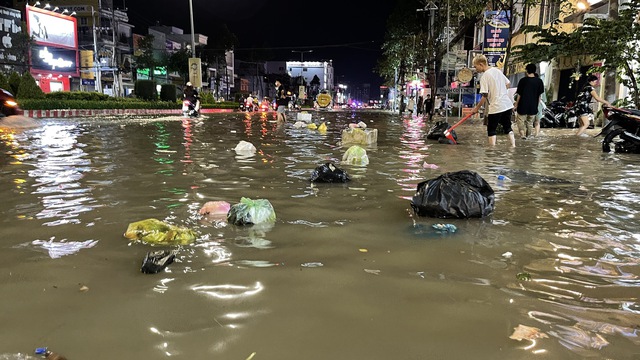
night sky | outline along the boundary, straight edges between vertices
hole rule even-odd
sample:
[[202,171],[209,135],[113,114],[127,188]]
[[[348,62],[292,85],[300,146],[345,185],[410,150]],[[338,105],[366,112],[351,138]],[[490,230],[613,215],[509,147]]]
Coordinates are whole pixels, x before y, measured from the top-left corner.
[[[229,29],[239,40],[235,58],[242,60],[243,55],[252,49],[269,47],[273,52],[276,60],[300,60],[301,54],[292,50],[299,51],[314,50],[303,54],[304,61],[316,61],[333,60],[337,82],[346,82],[355,84],[370,83],[372,90],[382,84],[382,80],[373,72],[381,53],[380,47],[384,38],[387,19],[396,1],[330,0],[318,1],[263,0],[193,0],[195,32],[211,37],[215,35],[208,31],[214,23],[226,23]],[[116,8],[124,6],[128,8],[130,23],[135,24],[134,33],[146,34],[147,26],[157,24],[180,27],[186,33],[190,33],[189,0],[156,0],[151,2],[139,0],[116,0]]]

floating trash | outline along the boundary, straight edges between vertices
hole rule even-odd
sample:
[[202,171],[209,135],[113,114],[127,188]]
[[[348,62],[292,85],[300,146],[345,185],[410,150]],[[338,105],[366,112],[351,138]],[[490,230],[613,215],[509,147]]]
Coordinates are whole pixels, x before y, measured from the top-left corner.
[[435,230],[443,232],[450,232],[452,233],[457,231],[457,227],[455,225],[451,224],[443,224],[439,223],[441,224],[433,224],[432,226]]
[[302,267],[310,268],[323,267],[324,265],[323,263],[319,262],[309,262],[301,264]]

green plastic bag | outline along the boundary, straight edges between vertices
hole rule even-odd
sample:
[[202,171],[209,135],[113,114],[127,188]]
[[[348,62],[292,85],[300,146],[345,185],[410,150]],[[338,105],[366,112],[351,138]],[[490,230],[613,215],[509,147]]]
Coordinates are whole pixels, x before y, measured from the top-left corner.
[[362,165],[368,165],[369,161],[366,150],[359,146],[353,145],[347,150],[343,156],[342,161],[343,164]]
[[129,224],[124,236],[129,239],[142,241],[147,243],[156,244],[187,245],[195,241],[196,235],[193,231],[189,229],[168,224],[153,218],[152,218],[134,222]]
[[275,222],[276,218],[276,215],[272,205],[267,199],[260,199],[252,200],[248,198],[242,197],[240,203],[232,205],[227,215],[228,222],[235,225],[256,224],[271,222]]

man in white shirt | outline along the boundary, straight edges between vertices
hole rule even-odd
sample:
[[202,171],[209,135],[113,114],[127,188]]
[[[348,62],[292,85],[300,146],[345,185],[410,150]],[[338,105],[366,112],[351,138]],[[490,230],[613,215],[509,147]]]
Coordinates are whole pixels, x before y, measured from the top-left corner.
[[492,146],[496,144],[497,126],[501,124],[504,131],[508,136],[512,147],[515,147],[515,137],[511,127],[511,118],[514,106],[512,100],[509,95],[508,90],[510,83],[501,71],[494,67],[488,65],[487,58],[483,55],[478,55],[473,60],[473,65],[478,73],[483,73],[480,79],[480,92],[482,96],[481,101],[472,109],[475,115],[483,105],[488,104],[488,121],[487,125],[488,143]]

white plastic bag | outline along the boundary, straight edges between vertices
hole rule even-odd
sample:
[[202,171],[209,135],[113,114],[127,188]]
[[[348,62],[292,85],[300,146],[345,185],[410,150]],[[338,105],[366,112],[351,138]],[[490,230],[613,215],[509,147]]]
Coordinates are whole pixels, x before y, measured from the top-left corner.
[[243,153],[250,152],[256,152],[256,148],[252,143],[242,140],[237,145],[234,149],[237,152],[245,152]]
[[353,145],[347,150],[343,156],[342,161],[343,164],[362,165],[368,165],[369,161],[366,150],[359,146]]

